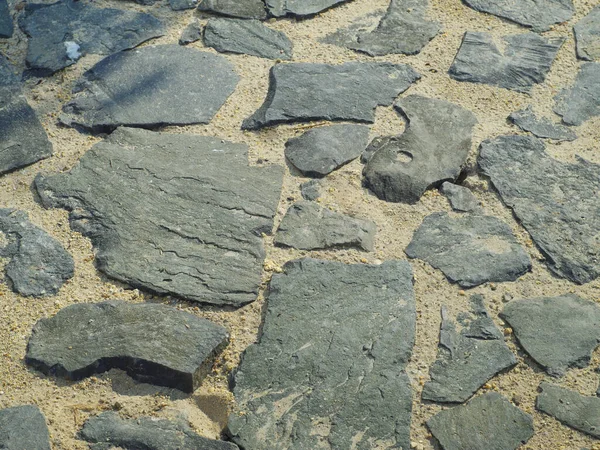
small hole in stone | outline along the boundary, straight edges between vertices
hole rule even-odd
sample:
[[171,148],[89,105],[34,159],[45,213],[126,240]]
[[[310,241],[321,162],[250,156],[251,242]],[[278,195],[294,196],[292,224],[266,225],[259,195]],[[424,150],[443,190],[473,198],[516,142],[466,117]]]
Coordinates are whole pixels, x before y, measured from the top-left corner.
[[406,151],[402,151],[398,152],[396,157],[396,161],[405,164],[410,163],[413,159],[413,158],[412,154]]

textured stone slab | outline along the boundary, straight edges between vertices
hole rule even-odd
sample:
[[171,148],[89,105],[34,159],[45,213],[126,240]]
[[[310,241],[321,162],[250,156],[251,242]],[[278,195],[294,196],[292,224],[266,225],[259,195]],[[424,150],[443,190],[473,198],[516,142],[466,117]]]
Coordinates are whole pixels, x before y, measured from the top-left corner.
[[507,118],[524,131],[527,131],[540,138],[547,138],[560,141],[572,141],[578,138],[577,137],[576,133],[567,127],[559,124],[554,123],[550,120],[544,117],[538,118],[535,114],[530,104],[527,108],[512,113],[512,114]]
[[592,61],[595,60],[600,60],[600,6],[597,6],[574,26],[574,30],[576,41],[577,55],[580,59]]
[[85,154],[78,165],[70,172],[46,178],[38,177],[35,185],[46,207],[61,207],[70,210],[71,227],[91,238],[95,247],[98,268],[111,277],[141,288],[163,294],[172,294],[189,300],[217,304],[241,305],[255,300],[260,282],[264,255],[262,233],[270,233],[280,195],[283,171],[280,166],[248,167],[247,146],[209,137],[151,132],[144,130],[121,128]]
[[231,63],[221,56],[175,45],[146,46],[138,50],[116,53],[102,60],[85,73],[75,86],[73,99],[64,106],[61,121],[69,126],[79,126],[96,131],[109,131],[119,126],[153,127],[202,123],[208,123],[214,116],[234,90],[239,79]]
[[198,41],[202,38],[203,30],[198,21],[191,23],[183,30],[181,35],[179,39],[179,45],[187,45],[194,42]]
[[0,0],[0,38],[10,38],[14,31],[13,20],[8,5],[7,0]]
[[301,193],[302,197],[306,200],[313,201],[321,196],[321,189],[322,185],[320,180],[311,180],[300,185]]
[[303,122],[321,120],[344,120],[373,123],[375,118],[375,107],[380,106],[389,106],[399,94],[409,88],[411,84],[419,79],[420,75],[409,66],[405,64],[348,62],[340,65],[317,64],[309,63],[277,64],[271,69],[269,91],[263,105],[249,118],[244,121],[242,129],[257,129],[282,123]]
[[554,109],[555,112],[562,117],[564,123],[571,125],[580,125],[591,118],[600,115],[600,63],[585,63],[581,67],[573,86],[562,90],[555,98],[556,103]]
[[277,17],[291,16],[298,17],[303,17],[312,16],[333,7],[353,0],[265,0],[269,12],[272,16]]
[[198,4],[198,0],[169,0],[169,4],[172,10],[177,11],[191,9],[196,8]]
[[0,447],[4,450],[51,450],[49,434],[45,419],[42,413],[37,406],[29,405],[23,405],[0,410]]
[[522,136],[502,136],[483,142],[480,149],[479,165],[484,174],[489,177],[505,204],[511,208],[547,259],[548,267],[558,275],[581,284],[592,281],[600,275],[600,237],[597,232],[600,227],[600,197],[596,195],[600,188],[600,166],[580,159],[578,163],[565,163],[554,159],[546,153],[544,143],[534,137]]
[[441,187],[440,190],[448,199],[453,210],[463,212],[471,212],[481,210],[480,205],[476,196],[468,188],[448,182],[444,182]]
[[267,12],[264,0],[201,0],[198,6],[199,11],[209,12],[219,14],[226,16],[247,19],[256,19],[263,20],[267,18]]
[[343,263],[305,259],[286,264],[283,274],[273,276],[270,284],[265,321],[259,343],[252,345],[247,349],[235,378],[234,394],[240,409],[229,418],[229,430],[235,442],[246,450],[264,449],[264,443],[269,442],[273,450],[288,450],[327,448],[336,449],[365,448],[409,448],[409,434],[412,399],[410,383],[404,370],[414,345],[415,321],[415,304],[411,266],[407,262],[389,261],[378,266],[364,265],[347,265]]
[[488,84],[521,92],[528,93],[535,84],[543,83],[550,69],[558,51],[564,42],[565,38],[545,38],[535,33],[529,33],[507,36],[503,38],[506,49],[502,52],[495,44],[491,34],[482,32],[465,32],[461,46],[449,71],[449,76],[458,81]]

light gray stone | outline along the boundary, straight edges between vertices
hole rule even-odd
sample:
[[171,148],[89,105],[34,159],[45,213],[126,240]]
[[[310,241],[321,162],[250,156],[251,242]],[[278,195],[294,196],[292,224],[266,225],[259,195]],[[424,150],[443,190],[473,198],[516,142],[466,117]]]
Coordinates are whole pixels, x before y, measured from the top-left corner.
[[8,38],[12,37],[14,31],[13,20],[8,5],[7,0],[0,0],[0,38]]
[[540,138],[547,138],[559,141],[572,141],[578,138],[577,137],[576,133],[567,127],[559,124],[554,123],[550,120],[544,117],[538,118],[535,114],[530,104],[527,108],[512,113],[512,114],[507,118],[524,131],[527,131]]
[[183,31],[179,39],[179,45],[187,45],[194,42],[199,41],[202,37],[203,29],[197,21],[189,24]]
[[453,210],[463,212],[469,212],[478,211],[481,209],[480,204],[476,196],[468,188],[448,182],[444,182],[441,187],[440,190],[449,200]]
[[597,6],[574,26],[574,31],[576,40],[577,52],[577,56],[581,59],[591,61],[600,60],[600,6]]
[[277,17],[291,16],[298,17],[306,17],[315,15],[323,11],[338,5],[353,0],[265,0],[269,12],[272,16]]
[[313,201],[321,196],[321,180],[311,180],[300,185],[301,193],[302,197],[306,200]]
[[555,112],[562,117],[564,123],[568,125],[580,125],[591,118],[600,115],[600,63],[585,63],[581,67],[573,86],[562,90],[555,98],[556,103],[554,109]]
[[0,410],[0,447],[4,450],[51,450],[49,439],[50,439],[48,429],[43,415],[37,406],[31,405],[23,405]]
[[267,18],[267,12],[264,0],[201,0],[198,6],[198,10],[205,12],[209,12],[219,14],[226,16],[247,19],[256,19],[263,20]]

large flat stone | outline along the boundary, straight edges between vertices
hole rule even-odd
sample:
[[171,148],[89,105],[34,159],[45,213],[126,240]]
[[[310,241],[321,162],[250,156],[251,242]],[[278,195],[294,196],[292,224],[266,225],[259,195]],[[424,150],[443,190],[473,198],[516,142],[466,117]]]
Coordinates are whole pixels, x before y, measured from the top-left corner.
[[23,405],[0,410],[0,447],[4,450],[51,450],[49,432],[43,415],[37,406],[29,405]]
[[559,141],[572,141],[578,138],[577,137],[576,133],[566,126],[554,123],[547,118],[543,117],[538,118],[535,114],[530,104],[527,108],[511,113],[508,119],[524,131],[530,132],[537,137],[542,138],[547,138]]
[[415,304],[411,266],[407,262],[391,261],[376,266],[303,259],[286,264],[283,275],[273,275],[268,296],[265,321],[259,342],[247,348],[236,376],[234,392],[239,410],[229,418],[229,430],[235,442],[246,450],[262,450],[268,441],[272,450],[290,450],[328,448],[334,449],[409,448],[409,434],[412,399],[410,383],[404,370],[414,345],[415,321]]
[[14,31],[13,20],[8,5],[7,0],[0,0],[0,38],[8,38],[12,37]]
[[600,63],[586,63],[581,66],[575,82],[573,86],[562,90],[555,98],[556,103],[554,109],[555,112],[560,115],[565,123],[569,125],[579,125],[592,118],[600,115]]
[[291,16],[298,17],[306,17],[315,15],[321,12],[338,5],[353,0],[265,0],[269,12],[272,16],[277,17]]
[[577,56],[581,59],[591,61],[596,60],[596,61],[600,60],[600,6],[597,6],[574,26],[574,31],[576,40]]
[[264,0],[201,0],[198,6],[199,11],[215,13],[226,16],[247,19],[258,19],[263,20],[267,18],[267,12]]

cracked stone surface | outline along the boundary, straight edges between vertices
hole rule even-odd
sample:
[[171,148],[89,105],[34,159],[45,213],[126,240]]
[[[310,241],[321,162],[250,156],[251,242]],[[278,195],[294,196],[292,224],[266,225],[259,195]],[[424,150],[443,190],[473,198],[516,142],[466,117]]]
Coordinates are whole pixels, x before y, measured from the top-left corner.
[[448,182],[444,182],[439,190],[447,197],[453,210],[461,212],[471,212],[478,211],[481,209],[479,201],[469,188]]
[[0,447],[4,450],[51,450],[49,433],[44,416],[37,406],[31,405],[23,405],[0,410]]
[[171,294],[188,300],[216,304],[241,305],[255,300],[261,279],[264,251],[261,233],[271,233],[282,184],[283,168],[279,166],[249,167],[247,157],[247,146],[228,142],[218,138],[190,135],[159,133],[137,129],[120,128],[104,141],[97,144],[82,157],[78,165],[69,172],[49,177],[36,177],[36,187],[44,206],[69,209],[71,228],[89,237],[96,249],[96,266],[110,277],[159,294]]
[[265,0],[266,5],[270,14],[275,17],[281,17],[290,16],[302,18],[315,15],[330,8],[353,0]]
[[600,6],[597,6],[574,26],[574,30],[576,41],[577,56],[581,59],[591,61],[596,61],[600,60]]
[[562,90],[555,98],[556,103],[554,109],[555,112],[562,117],[564,123],[568,125],[580,125],[592,118],[600,115],[600,63],[585,63],[581,67],[573,86]]
[[14,29],[13,22],[8,5],[7,0],[0,0],[0,38],[9,38],[13,35]]
[[199,11],[209,12],[219,14],[226,16],[247,19],[256,19],[263,20],[267,18],[267,12],[264,0],[201,0],[198,6]]
[[566,126],[555,123],[544,117],[537,117],[534,112],[530,104],[527,108],[512,113],[508,118],[511,121],[521,129],[531,133],[540,138],[547,138],[559,141],[572,141],[577,139],[577,134]]
[[234,393],[240,410],[230,416],[228,427],[234,441],[246,450],[263,449],[265,441],[273,443],[272,450],[320,448],[320,442],[327,441],[331,449],[368,448],[408,448],[412,397],[410,382],[404,370],[414,345],[416,317],[412,270],[409,264],[403,261],[387,261],[378,266],[361,264],[349,265],[337,262],[305,259],[286,263],[283,274],[275,274],[270,283],[265,320],[260,341],[247,349],[235,378]]
[[191,43],[199,41],[202,37],[203,29],[197,21],[192,23],[191,23],[183,30],[179,39],[179,45],[187,45]]

